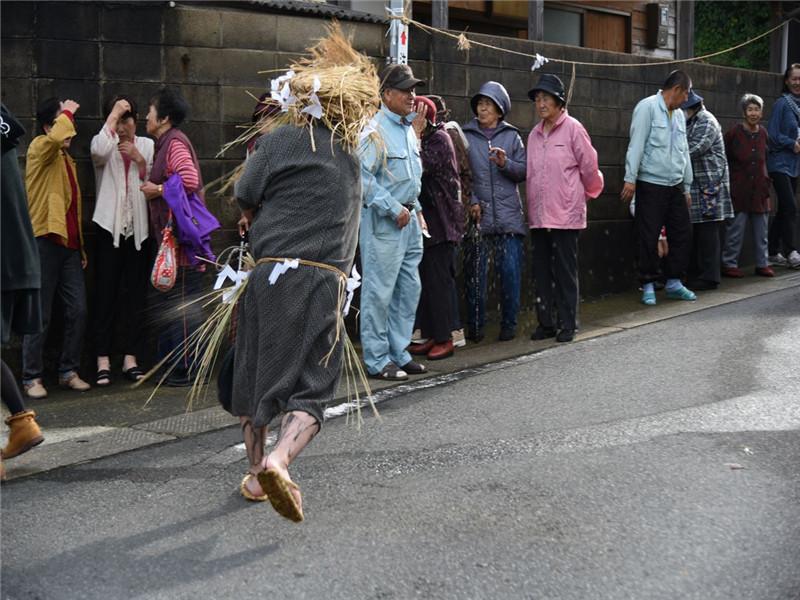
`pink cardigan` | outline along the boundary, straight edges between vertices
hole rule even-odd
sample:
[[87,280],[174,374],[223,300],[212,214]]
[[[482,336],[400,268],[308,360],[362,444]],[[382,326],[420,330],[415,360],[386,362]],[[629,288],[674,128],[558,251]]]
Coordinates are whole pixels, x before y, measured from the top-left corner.
[[588,198],[597,198],[602,191],[604,184],[603,174],[599,171],[597,152],[592,146],[589,135],[579,121],[569,116],[565,110],[547,136],[543,130],[543,120],[537,124],[528,136],[527,159],[527,192],[528,222],[530,228],[586,229],[587,217],[586,202]]

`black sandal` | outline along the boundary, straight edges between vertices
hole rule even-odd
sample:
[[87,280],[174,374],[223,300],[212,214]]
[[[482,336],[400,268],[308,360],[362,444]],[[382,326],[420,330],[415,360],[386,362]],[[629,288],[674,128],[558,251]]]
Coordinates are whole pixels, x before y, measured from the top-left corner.
[[136,382],[143,378],[144,373],[138,366],[134,366],[127,370],[122,371],[123,374],[129,381]]
[[112,381],[111,376],[111,371],[107,369],[102,369],[97,371],[96,376],[96,385],[100,387],[105,387],[111,385]]

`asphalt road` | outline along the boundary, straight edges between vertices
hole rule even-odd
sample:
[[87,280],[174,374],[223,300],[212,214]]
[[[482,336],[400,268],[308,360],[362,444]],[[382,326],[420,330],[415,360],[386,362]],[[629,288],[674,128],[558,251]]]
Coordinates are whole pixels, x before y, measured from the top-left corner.
[[246,504],[235,491],[246,467],[236,427],[11,481],[2,487],[2,598],[121,598],[502,599],[798,599],[800,595],[800,380],[797,363],[800,328],[800,289],[794,288],[606,336],[554,348],[442,384],[391,397],[380,405],[382,422],[370,418],[360,434],[343,419],[332,420],[292,468],[304,494],[306,522],[297,526],[279,518],[269,505]]

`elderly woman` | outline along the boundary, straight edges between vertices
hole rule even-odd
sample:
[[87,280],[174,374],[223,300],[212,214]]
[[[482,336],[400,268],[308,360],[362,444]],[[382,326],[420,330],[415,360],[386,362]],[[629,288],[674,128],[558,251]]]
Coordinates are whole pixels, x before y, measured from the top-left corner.
[[480,239],[476,242],[467,243],[465,250],[465,276],[467,292],[469,339],[476,342],[484,338],[485,310],[487,287],[487,260],[489,252],[493,252],[495,271],[500,281],[502,317],[499,341],[509,341],[515,337],[519,306],[525,227],[522,207],[517,185],[526,179],[525,150],[517,128],[504,120],[512,105],[505,87],[490,80],[471,98],[471,108],[476,117],[462,128],[469,143],[469,159],[473,177],[472,196],[469,200],[471,219],[480,225]]
[[[170,88],[162,88],[151,98],[147,118],[147,132],[156,139],[154,160],[149,180],[140,187],[150,205],[150,235],[156,240],[160,240],[164,229],[170,220],[171,207],[164,195],[165,191],[187,196],[195,193],[199,199],[204,216],[208,214],[203,203],[203,182],[197,155],[188,137],[179,129],[189,111],[188,103],[178,91]],[[181,230],[182,226],[191,227],[190,223],[175,220],[173,225],[176,239],[179,243],[177,255],[178,273],[174,288],[168,292],[159,294],[156,308],[160,310],[159,317],[167,317],[158,340],[158,354],[161,359],[183,344],[193,333],[202,321],[202,311],[196,302],[185,307],[186,302],[202,292],[202,280],[205,266],[194,257],[202,251],[184,241],[190,232]],[[165,381],[167,385],[179,387],[192,385],[194,377],[193,356],[187,348],[169,363],[171,372]],[[196,225],[199,215],[195,214],[193,220]],[[177,181],[180,190],[171,186]]]
[[681,106],[686,116],[686,132],[693,173],[690,213],[693,234],[691,258],[688,271],[689,287],[695,290],[707,290],[716,289],[720,283],[721,245],[721,222],[734,216],[730,193],[728,168],[722,131],[718,121],[704,106],[702,97],[691,89],[688,98]]
[[418,96],[415,100],[415,109],[419,114],[421,105],[427,106],[426,125],[421,138],[422,183],[419,199],[428,228],[428,236],[423,241],[423,256],[419,266],[421,285],[421,294],[417,312],[417,322],[426,341],[409,346],[409,353],[417,355],[426,355],[429,360],[445,359],[454,353],[452,333],[453,316],[457,310],[452,303],[456,295],[454,256],[453,249],[464,234],[463,207],[460,196],[460,180],[454,145],[442,124],[437,124],[436,106],[429,98]]
[[135,102],[129,96],[115,96],[106,105],[106,121],[91,142],[91,156],[95,168],[96,200],[93,220],[96,225],[96,320],[95,327],[97,362],[96,385],[105,387],[111,383],[110,358],[114,331],[120,323],[123,334],[121,346],[124,353],[122,372],[127,379],[136,381],[144,376],[136,358],[141,352],[144,329],[142,325],[146,296],[149,267],[147,240],[148,236],[148,220],[147,201],[139,188],[147,179],[153,161],[154,143],[150,138],[136,136],[137,111]]
[[536,306],[538,325],[531,336],[532,341],[555,337],[558,342],[569,342],[573,340],[577,326],[578,284],[578,239],[580,231],[587,226],[587,199],[599,197],[604,185],[604,178],[598,167],[598,156],[584,127],[567,113],[564,85],[556,75],[544,74],[529,94],[541,119],[529,135],[527,157],[527,187],[528,219],[532,242],[533,269],[537,299]]
[[774,104],[767,127],[769,139],[767,162],[768,171],[777,197],[777,210],[769,231],[769,260],[773,265],[786,266],[796,269],[800,268],[800,256],[795,245],[795,236],[797,209],[795,196],[797,188],[797,179],[800,174],[800,63],[794,63],[787,68],[784,74],[783,94]]
[[730,171],[731,193],[735,217],[727,222],[725,242],[722,257],[722,276],[740,278],[745,275],[737,265],[744,234],[749,222],[751,228],[755,252],[755,274],[771,278],[775,275],[768,262],[768,223],[770,207],[770,180],[767,172],[766,159],[768,137],[764,128],[759,125],[762,117],[763,101],[761,97],[747,93],[740,100],[744,119],[725,133],[724,140]]

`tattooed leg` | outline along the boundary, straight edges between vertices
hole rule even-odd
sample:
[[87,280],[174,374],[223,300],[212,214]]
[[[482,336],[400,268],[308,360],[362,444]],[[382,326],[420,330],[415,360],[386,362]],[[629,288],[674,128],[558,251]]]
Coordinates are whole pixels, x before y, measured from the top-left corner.
[[[304,411],[294,411],[284,415],[278,440],[274,448],[264,462],[265,469],[274,469],[284,478],[291,481],[288,471],[288,467],[291,463],[320,430],[320,425],[314,417]],[[293,488],[292,492],[298,505],[303,506],[299,490]]]
[[[262,464],[264,456],[264,446],[267,430],[267,426],[259,427],[255,427],[249,417],[240,417],[241,430],[247,454],[249,465],[249,472],[255,476],[262,468]],[[248,490],[253,494],[257,496],[264,494],[257,480],[254,476],[248,481],[247,486]]]

